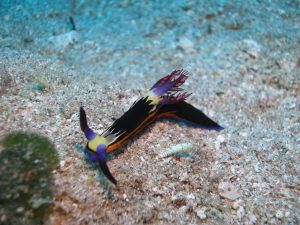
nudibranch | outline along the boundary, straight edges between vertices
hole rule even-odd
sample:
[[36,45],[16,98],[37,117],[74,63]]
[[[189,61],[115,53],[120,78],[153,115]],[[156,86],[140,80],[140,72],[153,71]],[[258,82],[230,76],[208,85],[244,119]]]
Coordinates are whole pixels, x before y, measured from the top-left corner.
[[175,70],[155,83],[145,95],[135,102],[133,104],[128,111],[127,111],[100,135],[96,134],[88,125],[85,110],[80,106],[80,126],[88,141],[84,151],[90,161],[94,163],[99,163],[100,167],[104,174],[110,181],[116,185],[117,182],[111,173],[107,165],[108,158],[107,154],[116,150],[135,134],[159,118],[166,117],[176,118],[177,119],[182,120],[194,126],[204,128],[211,129],[219,131],[224,129],[198,109],[185,101],[191,94],[186,92],[180,87],[188,77],[187,73],[182,70]]

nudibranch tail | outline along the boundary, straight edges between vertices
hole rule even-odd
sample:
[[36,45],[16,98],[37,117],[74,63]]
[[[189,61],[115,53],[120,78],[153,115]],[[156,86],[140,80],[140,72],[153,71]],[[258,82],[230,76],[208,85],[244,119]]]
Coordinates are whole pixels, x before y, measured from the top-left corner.
[[178,102],[184,101],[187,97],[191,95],[191,93],[183,92],[183,89],[179,87],[185,82],[185,81],[188,77],[187,72],[183,70],[175,70],[168,75],[162,78],[157,82],[154,84],[150,90],[153,93],[157,96],[161,97],[160,98],[159,104],[163,105],[168,104],[174,104]]
[[112,175],[107,165],[107,154],[106,150],[107,150],[105,145],[99,145],[97,148],[96,152],[99,159],[99,164],[101,169],[104,174],[113,184],[117,185],[117,181],[116,180]]
[[101,170],[104,174],[113,184],[117,185],[117,181],[116,180],[111,173],[107,165],[107,163],[101,162],[99,163]]
[[100,167],[100,168],[103,173],[113,184],[117,185],[117,181],[116,180],[111,173],[107,165],[107,161],[108,161],[107,157],[107,153],[106,151],[107,149],[105,145],[99,145],[96,150],[96,152],[94,152],[88,149],[88,146],[85,150],[85,154],[86,154],[89,161],[93,163],[99,163]]
[[163,117],[172,117],[186,122],[191,125],[202,128],[219,131],[223,130],[224,128],[204,114],[202,111],[196,108],[190,104],[184,101],[175,104],[163,106],[160,110],[160,116]]
[[89,162],[90,161],[92,163],[99,163],[100,167],[100,168],[105,176],[114,184],[117,185],[117,181],[116,180],[112,175],[107,165],[107,158],[106,147],[100,146],[97,149],[96,153],[88,149],[88,147],[85,148],[84,152]]
[[86,137],[88,140],[92,140],[94,137],[95,139],[96,133],[91,130],[88,126],[86,115],[85,111],[84,111],[83,107],[80,107],[80,125],[81,129],[84,133]]

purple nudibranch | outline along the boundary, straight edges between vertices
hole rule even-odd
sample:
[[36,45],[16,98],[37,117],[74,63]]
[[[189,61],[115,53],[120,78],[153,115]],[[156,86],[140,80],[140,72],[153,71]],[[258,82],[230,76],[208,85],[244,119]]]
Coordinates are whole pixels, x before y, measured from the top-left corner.
[[159,118],[166,117],[178,119],[186,122],[191,125],[202,128],[219,131],[225,129],[208,117],[201,111],[185,101],[191,94],[186,92],[180,87],[188,77],[187,73],[182,70],[175,70],[155,83],[147,93],[133,104],[128,111],[127,111],[109,127],[99,135],[94,132],[88,125],[85,110],[80,106],[80,126],[88,141],[84,151],[87,155],[89,160],[94,163],[99,163],[101,169],[107,178],[116,185],[117,181],[112,175],[107,165],[107,154],[116,150],[135,134]]

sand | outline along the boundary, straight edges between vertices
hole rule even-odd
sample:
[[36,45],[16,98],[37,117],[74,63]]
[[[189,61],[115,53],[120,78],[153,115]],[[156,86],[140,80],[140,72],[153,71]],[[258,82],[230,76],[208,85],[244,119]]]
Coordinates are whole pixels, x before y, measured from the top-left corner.
[[[42,1],[14,4],[9,1],[2,1],[0,7],[0,71],[1,77],[0,136],[16,130],[28,130],[44,134],[52,140],[60,156],[60,164],[54,172],[55,181],[53,206],[45,224],[246,224],[300,224],[300,163],[300,1],[251,1],[215,1],[177,1],[173,3],[165,3],[150,1],[86,1],[54,1],[50,4]],[[108,164],[118,183],[117,187],[106,181],[97,170],[86,163],[80,148],[87,143],[79,127],[78,115],[80,104],[85,107],[91,127],[100,133],[122,114],[160,78],[178,68],[187,69],[190,75],[183,88],[194,94],[186,101],[196,106],[225,128],[220,132],[193,128],[177,122],[161,120],[147,128],[120,149],[120,153]],[[179,143],[192,143],[193,147],[189,151],[189,157],[160,157],[163,151]]]

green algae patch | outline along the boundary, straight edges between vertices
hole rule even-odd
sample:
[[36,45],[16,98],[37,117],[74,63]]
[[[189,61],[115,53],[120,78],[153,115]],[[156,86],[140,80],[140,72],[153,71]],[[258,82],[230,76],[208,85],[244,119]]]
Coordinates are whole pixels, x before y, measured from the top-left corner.
[[34,85],[34,90],[40,91],[41,92],[45,90],[46,88],[46,86],[45,85],[41,83],[38,83]]
[[52,202],[53,195],[52,193],[53,181],[52,172],[59,162],[58,155],[53,144],[45,137],[38,134],[21,132],[16,132],[6,136],[0,141],[1,145],[0,158],[0,224],[42,224]]

